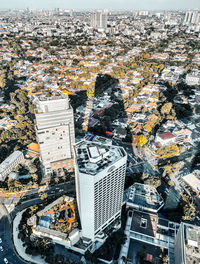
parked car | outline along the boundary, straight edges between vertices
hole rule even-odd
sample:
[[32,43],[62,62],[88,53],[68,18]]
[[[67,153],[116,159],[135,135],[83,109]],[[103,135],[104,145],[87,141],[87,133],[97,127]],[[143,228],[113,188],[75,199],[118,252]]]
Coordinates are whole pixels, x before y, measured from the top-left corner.
[[8,258],[4,258],[4,263],[8,264],[9,263],[7,259]]

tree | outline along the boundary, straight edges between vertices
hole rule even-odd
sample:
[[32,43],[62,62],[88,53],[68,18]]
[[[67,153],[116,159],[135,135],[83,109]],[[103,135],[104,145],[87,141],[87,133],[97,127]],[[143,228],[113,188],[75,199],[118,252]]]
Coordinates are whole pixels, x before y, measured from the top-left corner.
[[162,261],[163,264],[169,264],[170,262],[169,256],[168,255],[164,255],[166,256],[163,256]]
[[3,72],[0,76],[0,87],[2,90],[5,86],[6,82],[5,77],[5,73]]
[[195,217],[195,208],[193,206],[186,204],[183,208],[183,213],[182,220],[189,221],[194,221]]
[[144,184],[150,185],[156,188],[158,188],[161,184],[161,180],[158,178],[153,177],[149,177],[145,179],[144,180]]
[[37,171],[37,167],[34,165],[36,164],[30,163],[28,169],[29,167],[29,171],[31,174],[35,174]]
[[38,175],[35,173],[34,173],[31,175],[34,182],[37,182],[38,178]]
[[59,178],[57,177],[54,179],[55,183],[58,183],[59,182]]
[[145,136],[143,135],[139,135],[138,138],[139,138],[138,145],[141,146],[145,145],[147,142],[147,140]]
[[170,158],[176,156],[178,156],[180,154],[178,146],[174,143],[171,143],[173,144],[168,145],[161,149],[159,149],[158,148],[157,153],[160,157],[160,158],[165,159]]
[[41,197],[40,195],[41,200],[42,200],[46,199],[48,195],[46,194],[48,193],[41,193]]
[[170,112],[172,107],[172,103],[170,101],[169,103],[165,103],[162,107],[161,110],[161,112],[164,116],[164,114],[168,115]]

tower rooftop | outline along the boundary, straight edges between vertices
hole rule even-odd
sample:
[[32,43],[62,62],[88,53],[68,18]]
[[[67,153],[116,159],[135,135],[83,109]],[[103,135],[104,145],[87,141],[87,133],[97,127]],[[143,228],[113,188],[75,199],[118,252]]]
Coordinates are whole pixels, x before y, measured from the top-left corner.
[[39,96],[38,97],[39,101],[50,101],[64,99],[68,99],[68,95],[67,94],[63,94],[55,93],[50,96],[43,95]]
[[122,147],[114,146],[103,145],[103,144],[96,142],[84,141],[82,141],[75,145],[75,152],[77,163],[78,168],[81,173],[86,173],[91,175],[95,175],[101,171],[111,166],[121,158],[126,156],[126,154],[123,148]]

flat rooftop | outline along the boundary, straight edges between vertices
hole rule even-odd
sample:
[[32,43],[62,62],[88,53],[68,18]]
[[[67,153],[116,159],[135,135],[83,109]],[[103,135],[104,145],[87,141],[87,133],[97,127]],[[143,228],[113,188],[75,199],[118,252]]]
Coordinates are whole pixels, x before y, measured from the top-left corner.
[[52,96],[48,96],[44,95],[38,96],[39,101],[49,101],[63,99],[67,99],[68,97],[68,95],[67,94],[63,94],[56,93],[54,94],[50,95]]
[[140,212],[135,210],[133,212],[131,226],[130,231],[138,233],[142,235],[148,236],[153,238],[157,238],[157,234],[167,235],[166,236],[174,237],[176,232],[177,229],[178,231],[179,225],[180,224],[173,222],[169,221],[163,218],[158,217],[157,214],[152,214],[144,212]]
[[188,185],[194,190],[197,192],[200,192],[200,179],[196,177],[193,173],[191,173],[189,174],[182,177],[182,178],[186,183]]
[[136,183],[130,187],[128,193],[128,198],[127,203],[128,201],[129,206],[131,206],[131,203],[142,207],[147,209],[159,210],[162,205],[163,207],[164,203],[162,197],[158,194],[157,190],[153,187],[148,185],[137,183]]
[[9,166],[19,157],[23,154],[22,153],[21,151],[16,151],[14,152],[3,161],[0,165],[0,173],[1,173]]
[[196,70],[198,71],[193,71],[187,74],[187,77],[196,77],[200,78],[200,71]]
[[121,147],[104,145],[98,142],[82,141],[75,146],[75,151],[78,168],[81,173],[86,173],[91,175],[95,175],[101,171],[109,167],[122,158],[126,156],[126,154],[123,148]]
[[97,142],[107,145],[112,145],[112,140],[104,137],[99,136],[95,136],[93,140],[93,142]]
[[133,231],[142,234],[152,237],[156,237],[157,227],[158,219],[157,215],[143,213],[143,212],[134,211],[132,219],[131,227],[131,231]]

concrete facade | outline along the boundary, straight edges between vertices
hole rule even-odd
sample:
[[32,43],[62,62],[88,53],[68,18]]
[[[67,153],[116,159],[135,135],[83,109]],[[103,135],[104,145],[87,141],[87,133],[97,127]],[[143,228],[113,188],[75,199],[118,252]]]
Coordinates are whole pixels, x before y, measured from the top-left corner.
[[40,156],[44,171],[45,176],[47,176],[55,170],[56,171],[63,170],[63,168],[69,169],[71,164],[71,159],[73,159],[73,144],[75,143],[74,120],[73,110],[70,106],[68,96],[60,96],[47,97],[39,98],[37,106],[36,117],[36,123],[37,137],[40,149]]

